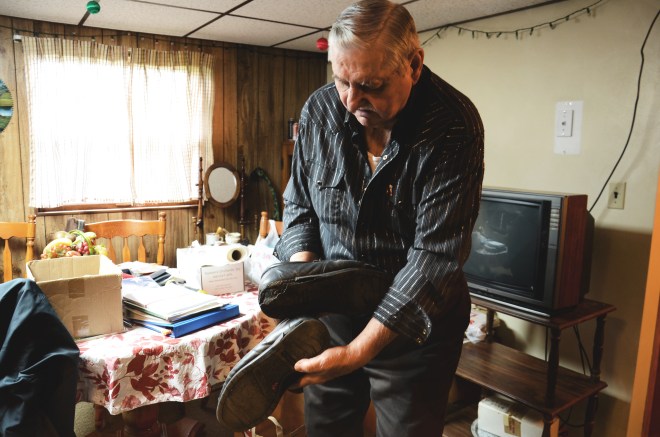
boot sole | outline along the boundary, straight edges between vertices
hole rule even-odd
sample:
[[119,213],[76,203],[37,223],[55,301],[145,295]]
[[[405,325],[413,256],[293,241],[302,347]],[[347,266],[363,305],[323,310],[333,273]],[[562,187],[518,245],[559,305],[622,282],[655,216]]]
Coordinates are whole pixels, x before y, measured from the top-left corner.
[[243,367],[234,375],[228,378],[221,392],[216,415],[219,422],[232,431],[240,432],[253,427],[267,418],[276,407],[285,390],[302,375],[295,371],[293,366],[300,359],[316,356],[328,347],[330,342],[328,331],[323,323],[315,319],[304,321],[273,343],[265,352]]

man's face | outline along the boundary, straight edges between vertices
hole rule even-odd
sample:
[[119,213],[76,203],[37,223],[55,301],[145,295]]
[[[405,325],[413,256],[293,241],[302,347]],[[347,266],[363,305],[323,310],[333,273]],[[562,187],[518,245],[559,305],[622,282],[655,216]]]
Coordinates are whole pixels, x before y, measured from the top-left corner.
[[421,60],[415,56],[412,65],[419,63],[419,69],[411,67],[411,63],[406,64],[401,71],[397,71],[386,63],[384,51],[374,48],[367,50],[334,48],[331,53],[331,60],[334,80],[342,103],[357,119],[364,127],[379,128],[391,128],[395,121],[396,116],[405,105],[410,94],[413,85],[419,77],[417,70],[421,71]]

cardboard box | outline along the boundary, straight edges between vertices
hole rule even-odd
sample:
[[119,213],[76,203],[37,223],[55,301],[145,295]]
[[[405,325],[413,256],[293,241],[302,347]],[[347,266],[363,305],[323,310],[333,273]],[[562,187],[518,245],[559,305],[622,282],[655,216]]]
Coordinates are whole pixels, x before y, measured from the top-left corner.
[[203,246],[177,249],[177,268],[182,276],[190,286],[201,289],[210,294],[217,295],[243,291],[245,287],[244,282],[244,261],[247,255],[247,247],[240,245],[226,245],[222,246]]
[[[535,410],[530,409],[507,398],[499,396],[491,396],[481,400],[478,405],[478,429],[495,435],[499,437],[541,437],[543,433],[544,423],[542,414]],[[558,437],[559,422],[558,418],[554,418],[550,428],[550,437]]]
[[106,257],[101,255],[94,255],[38,260],[27,262],[27,277],[33,279],[46,295],[57,314],[74,338],[78,338],[123,331],[121,284],[121,270]]

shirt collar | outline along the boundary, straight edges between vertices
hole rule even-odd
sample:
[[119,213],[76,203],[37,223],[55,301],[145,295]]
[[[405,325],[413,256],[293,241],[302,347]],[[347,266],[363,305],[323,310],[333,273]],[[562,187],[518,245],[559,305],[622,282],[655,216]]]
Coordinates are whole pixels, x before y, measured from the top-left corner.
[[414,140],[413,134],[418,131],[417,127],[422,121],[422,117],[425,112],[424,108],[427,106],[429,93],[428,86],[430,75],[430,70],[424,65],[418,82],[412,88],[408,101],[397,117],[392,133],[392,138],[396,140],[402,144],[406,144]]

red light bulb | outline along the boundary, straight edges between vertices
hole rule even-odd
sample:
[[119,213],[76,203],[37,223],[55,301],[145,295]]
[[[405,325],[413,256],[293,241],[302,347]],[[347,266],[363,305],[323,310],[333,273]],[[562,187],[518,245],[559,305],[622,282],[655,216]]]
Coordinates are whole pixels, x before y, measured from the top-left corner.
[[325,37],[321,37],[316,41],[316,45],[319,50],[324,51],[328,49],[328,41]]

